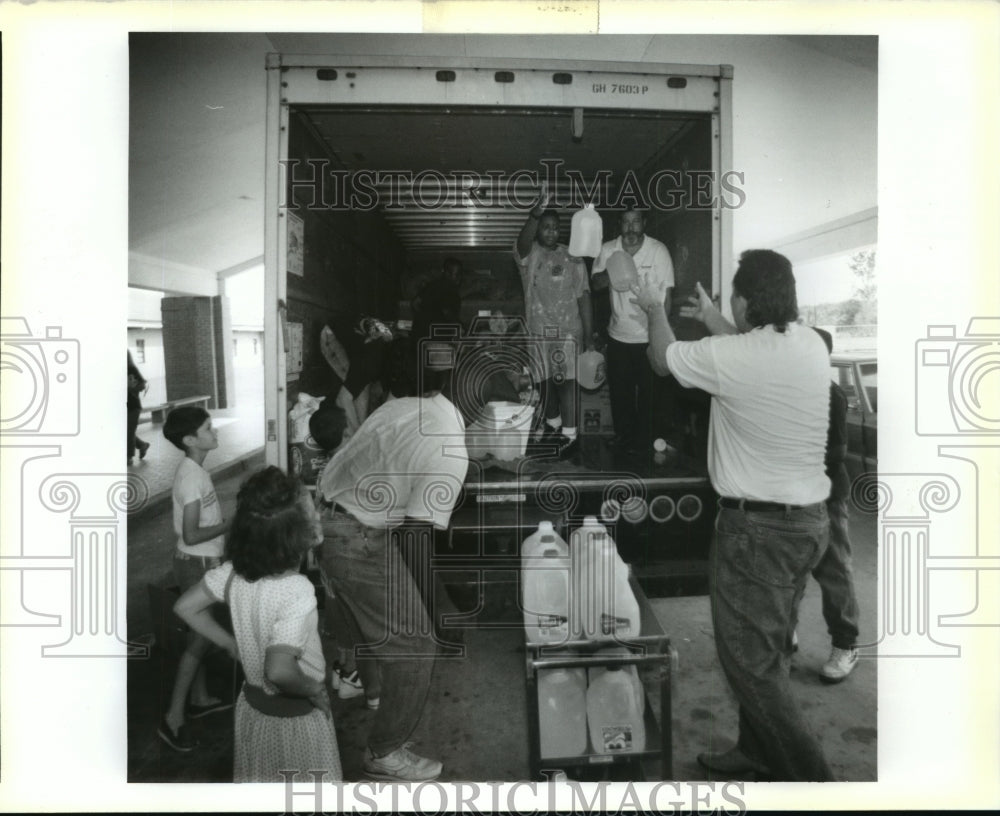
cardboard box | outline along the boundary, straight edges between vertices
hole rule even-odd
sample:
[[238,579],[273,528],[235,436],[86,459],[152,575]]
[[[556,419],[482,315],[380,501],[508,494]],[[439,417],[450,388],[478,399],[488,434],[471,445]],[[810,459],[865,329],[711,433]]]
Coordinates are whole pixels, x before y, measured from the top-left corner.
[[500,460],[512,460],[524,456],[531,427],[534,410],[532,406],[509,402],[488,402],[485,407],[481,416],[469,424],[466,433],[466,443],[469,456],[473,458],[484,458],[489,455]]

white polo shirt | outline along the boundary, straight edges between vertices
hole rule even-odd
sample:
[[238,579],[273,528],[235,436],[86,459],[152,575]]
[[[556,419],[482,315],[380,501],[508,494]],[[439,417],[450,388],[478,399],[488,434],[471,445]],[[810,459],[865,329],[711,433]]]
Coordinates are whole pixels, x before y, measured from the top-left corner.
[[708,337],[695,342],[673,342],[666,350],[666,366],[683,386],[701,388],[712,395],[708,447],[708,467],[712,484],[721,496],[803,505],[826,500],[831,484],[825,473],[824,458],[829,414],[829,361],[826,347],[819,335],[809,327],[793,324],[782,334],[769,325],[746,333]]
[[[615,340],[625,343],[648,343],[648,315],[630,301],[636,296],[631,292],[619,292],[611,288],[612,315],[608,327],[608,334]],[[633,257],[640,283],[647,277],[655,285],[673,289],[675,282],[672,261],[665,244],[645,234],[643,242]],[[593,265],[592,274],[604,271],[607,266],[608,258],[616,251],[628,252],[622,246],[621,236],[604,244]]]
[[376,410],[327,464],[318,481],[318,489],[327,501],[339,504],[360,522],[370,527],[382,529],[399,525],[407,518],[432,523],[439,529],[446,529],[463,485],[468,467],[464,421],[455,406],[442,394],[427,398],[407,397],[389,401]]

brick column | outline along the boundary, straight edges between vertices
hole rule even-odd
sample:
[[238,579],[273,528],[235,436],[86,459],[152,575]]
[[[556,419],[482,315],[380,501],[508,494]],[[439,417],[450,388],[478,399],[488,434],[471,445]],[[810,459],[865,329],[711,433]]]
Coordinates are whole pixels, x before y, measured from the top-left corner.
[[171,400],[198,395],[208,395],[212,397],[211,408],[220,408],[220,393],[218,377],[216,332],[214,327],[215,321],[215,298],[192,296],[166,297],[161,300],[161,310],[167,399]]
[[232,333],[229,302],[228,298],[223,295],[212,297],[213,324],[215,351],[216,376],[218,391],[216,398],[216,407],[221,408],[233,407],[235,391],[235,384],[232,357]]

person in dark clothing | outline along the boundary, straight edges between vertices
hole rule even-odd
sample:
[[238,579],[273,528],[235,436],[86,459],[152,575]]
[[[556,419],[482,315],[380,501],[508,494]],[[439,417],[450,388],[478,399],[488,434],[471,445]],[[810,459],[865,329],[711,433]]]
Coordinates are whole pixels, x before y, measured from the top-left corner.
[[394,343],[390,353],[388,368],[389,391],[396,397],[420,396],[421,390],[417,375],[423,364],[421,357],[421,344],[430,339],[436,328],[452,330],[454,338],[464,334],[461,318],[461,287],[463,268],[461,261],[453,257],[448,257],[443,261],[441,269],[423,282],[410,302],[412,325],[408,336],[402,341]]
[[433,327],[439,326],[461,327],[461,299],[460,288],[463,272],[462,262],[455,258],[448,258],[443,261],[441,274],[425,283],[411,302],[413,316],[412,338],[416,343],[431,336]]
[[138,437],[136,433],[139,419],[142,410],[141,397],[147,387],[147,382],[133,361],[130,352],[127,352],[127,464],[131,467],[136,449],[138,449],[140,460],[144,459],[151,445]]
[[[820,678],[827,683],[841,682],[851,673],[858,660],[857,647],[859,609],[855,592],[852,567],[852,550],[849,532],[848,500],[850,495],[850,482],[845,463],[847,448],[847,397],[836,382],[830,381],[830,414],[825,461],[826,472],[831,481],[831,491],[827,503],[830,526],[829,545],[824,555],[811,573],[821,587],[823,615],[832,641],[831,655],[820,670]],[[823,338],[828,350],[832,354],[832,338],[827,331],[816,328],[816,332]]]

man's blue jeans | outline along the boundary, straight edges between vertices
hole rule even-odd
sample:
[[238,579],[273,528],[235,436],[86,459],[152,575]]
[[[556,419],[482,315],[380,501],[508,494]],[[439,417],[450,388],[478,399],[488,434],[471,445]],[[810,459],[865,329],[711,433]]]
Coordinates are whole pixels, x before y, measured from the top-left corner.
[[416,585],[386,530],[366,527],[349,515],[330,511],[322,517],[324,537],[320,567],[324,582],[333,591],[345,614],[342,619],[350,631],[335,635],[339,645],[354,647],[359,671],[368,693],[373,688],[380,688],[380,705],[369,734],[368,746],[377,757],[396,750],[407,741],[420,720],[428,692],[437,649],[432,627]]
[[827,548],[829,525],[825,502],[806,507],[772,512],[751,512],[720,507],[710,562],[710,591],[714,631],[720,663],[739,704],[739,748],[747,757],[767,765],[777,781],[826,781],[834,779],[819,744],[803,718],[789,687],[791,638],[797,622],[797,609],[809,575]]
[[812,574],[821,587],[823,615],[834,647],[842,649],[850,649],[856,646],[859,631],[858,627],[859,611],[853,579],[852,550],[849,532],[849,517],[848,502],[846,498],[830,499],[826,502],[830,521],[830,533],[829,546],[817,566],[812,570]]

